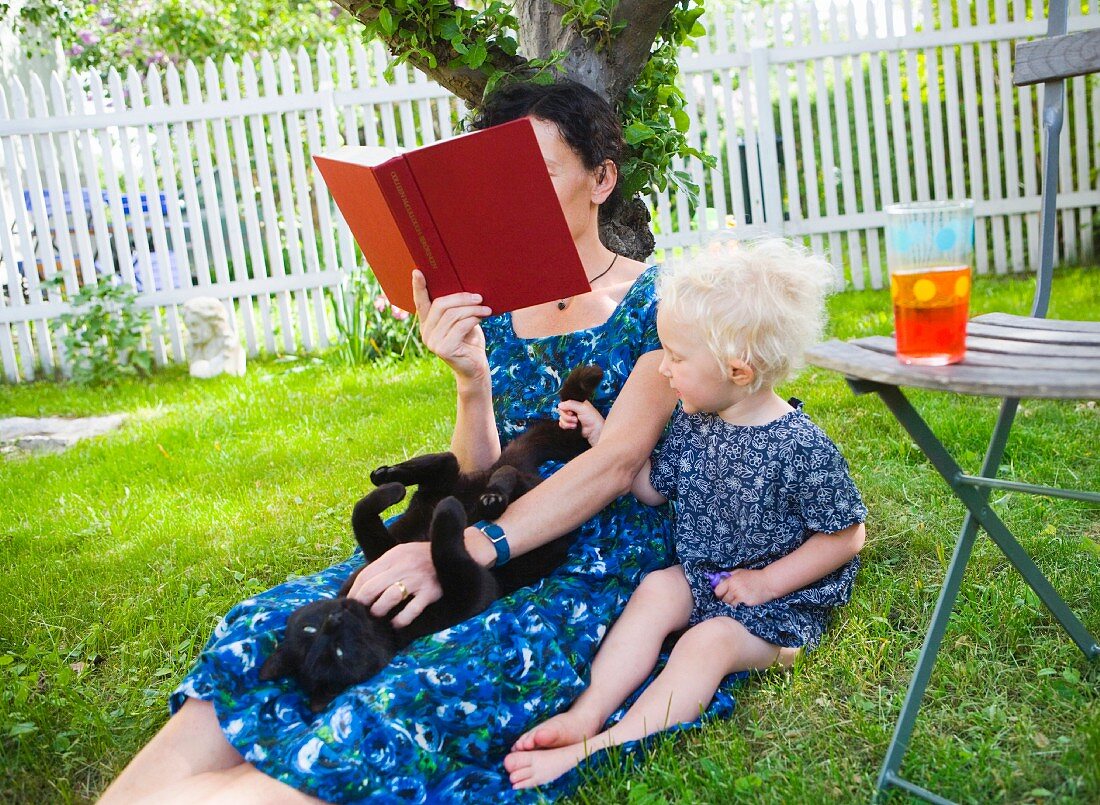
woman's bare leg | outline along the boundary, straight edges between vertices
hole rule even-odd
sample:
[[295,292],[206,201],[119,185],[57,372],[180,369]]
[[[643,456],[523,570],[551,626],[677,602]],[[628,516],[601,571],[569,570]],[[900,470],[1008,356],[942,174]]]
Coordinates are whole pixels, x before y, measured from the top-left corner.
[[236,766],[218,771],[209,772],[185,779],[170,789],[140,802],[140,805],[192,805],[197,802],[206,805],[318,805],[321,801],[264,774],[248,763],[241,763]]
[[219,725],[211,703],[189,698],[183,706],[133,759],[103,794],[100,803],[107,805],[114,803],[132,803],[168,790],[181,781],[194,776],[233,768],[244,763],[243,758],[226,740]]
[[593,662],[590,684],[568,710],[549,719],[521,736],[512,747],[513,752],[572,745],[594,735],[614,711],[653,672],[664,638],[687,625],[693,605],[690,587],[680,565],[648,574],[632,595],[619,619],[615,622],[601,645]]
[[764,670],[774,665],[779,657],[780,648],[751,634],[739,623],[730,618],[719,617],[701,623],[687,631],[676,644],[665,668],[634,704],[620,722],[611,729],[572,745],[550,749],[514,752],[506,757],[505,764],[514,788],[530,788],[550,782],[571,769],[593,752],[641,738],[674,725],[692,721],[707,707],[723,678],[730,673],[747,670]]

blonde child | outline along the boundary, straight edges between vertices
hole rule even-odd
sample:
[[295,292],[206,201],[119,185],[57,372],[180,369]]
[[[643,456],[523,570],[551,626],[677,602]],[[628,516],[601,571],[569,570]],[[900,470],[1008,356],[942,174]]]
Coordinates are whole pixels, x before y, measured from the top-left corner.
[[[631,491],[650,506],[673,500],[678,565],[647,575],[607,635],[592,665],[590,685],[569,709],[521,736],[504,762],[514,788],[530,788],[555,780],[593,753],[698,718],[727,674],[791,664],[797,651],[817,645],[832,609],[848,601],[864,537],[865,508],[834,443],[803,413],[780,398],[772,389],[801,366],[804,350],[820,337],[824,314],[823,300],[833,280],[828,263],[778,239],[746,245],[725,244],[669,268],[659,280],[658,332],[664,353],[659,370],[681,397],[668,436],[636,478]],[[662,671],[613,728],[600,731],[608,718],[652,672],[665,638],[684,629]],[[592,443],[598,441],[603,420],[591,405],[561,403],[562,427],[579,427]]]

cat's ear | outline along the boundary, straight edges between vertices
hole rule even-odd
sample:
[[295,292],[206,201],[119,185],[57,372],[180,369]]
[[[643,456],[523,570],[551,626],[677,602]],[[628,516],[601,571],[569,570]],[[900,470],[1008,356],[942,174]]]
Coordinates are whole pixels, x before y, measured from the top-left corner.
[[293,670],[290,652],[281,644],[267,659],[261,667],[259,677],[263,681],[268,681],[286,676]]

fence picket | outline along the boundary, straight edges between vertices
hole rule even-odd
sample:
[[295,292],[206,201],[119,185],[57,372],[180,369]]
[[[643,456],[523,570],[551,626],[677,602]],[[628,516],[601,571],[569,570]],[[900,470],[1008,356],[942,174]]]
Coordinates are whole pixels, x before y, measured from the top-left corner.
[[[913,170],[916,185],[915,198],[919,200],[926,200],[930,198],[928,158],[927,153],[929,145],[925,132],[923,106],[921,99],[923,94],[921,74],[915,49],[904,50],[906,80],[908,89],[909,111],[909,136],[912,144]],[[917,7],[915,3],[903,3],[906,34],[914,34],[917,30],[916,21]]]
[[[12,381],[17,381],[22,367],[23,379],[30,380],[35,377],[34,342],[31,331],[30,319],[19,312],[28,304],[24,299],[22,276],[19,271],[15,247],[9,225],[0,226],[0,255],[3,259],[6,269],[7,304],[0,310],[0,314],[9,314],[3,328],[3,339],[0,343],[0,352],[3,356],[6,377]],[[7,179],[0,187],[7,186],[12,193],[10,211],[4,194],[0,192],[0,211],[5,222],[14,222],[24,243],[21,247],[23,255],[34,254],[25,247],[30,237],[22,212],[23,208],[14,150],[14,138],[5,138],[2,143],[3,158],[0,162],[4,168]],[[10,115],[6,92],[0,84],[0,121],[15,119]],[[9,345],[12,340],[11,330],[15,331],[14,340],[18,345],[19,365],[16,358],[15,345]],[[11,89],[16,89],[14,81]]]
[[[982,145],[981,130],[979,126],[977,85],[975,75],[975,45],[962,45],[960,51],[963,91],[962,107],[965,111],[965,131],[964,138],[967,145],[967,164],[969,172],[969,185],[967,196],[974,198],[984,198],[984,185],[981,161]],[[987,218],[975,218],[975,258],[977,272],[983,274],[989,271],[988,258]],[[971,27],[969,6],[970,0],[960,0],[959,20],[962,28]]]
[[[1071,172],[1070,182],[1077,181],[1076,190],[1083,191],[1088,189],[1088,177],[1091,175],[1086,97],[1086,78],[1081,76],[1071,79],[1067,86],[1067,94],[1072,88],[1072,119],[1076,164]],[[1096,208],[1084,207],[1078,210],[1080,234],[1080,241],[1087,243],[1092,243],[1093,216]],[[1094,131],[1094,139],[1100,139],[1100,131]]]
[[[290,147],[281,113],[267,115],[267,127],[272,145],[271,153],[274,158],[276,185],[271,187],[272,207],[269,216],[265,210],[265,221],[270,231],[273,224],[277,236],[275,242],[281,244],[278,255],[276,273],[281,276],[287,273],[285,264],[289,263],[290,274],[303,275],[302,244],[300,230],[301,225],[295,212],[293,187],[291,182],[288,155]],[[281,307],[286,325],[284,340],[288,352],[295,350],[294,323],[298,323],[298,333],[305,349],[312,350],[313,340],[310,326],[308,302],[304,288],[286,296],[292,297],[297,309],[297,317],[292,317],[289,310],[290,298]],[[279,96],[280,86],[275,74],[275,65],[270,53],[261,54],[262,96]],[[292,83],[282,88],[286,94],[294,94],[295,88]],[[256,148],[254,139],[254,150],[267,152],[267,148]],[[277,262],[272,256],[272,264]]]
[[[297,203],[295,217],[300,228],[303,264],[299,269],[305,273],[320,273],[321,269],[317,247],[317,235],[315,230],[310,185],[306,177],[306,153],[301,131],[309,125],[308,119],[304,124],[297,111],[288,112],[286,128],[293,176],[291,187]],[[285,50],[280,53],[279,69],[283,88],[294,86],[296,73],[299,92],[311,94],[314,90],[312,72],[304,52],[299,49],[296,69],[289,53]],[[329,345],[326,320],[324,288],[304,289],[303,294],[312,301],[313,324],[315,328],[318,346],[324,347]],[[308,314],[302,313],[300,326],[305,333],[310,331]]]
[[[855,188],[856,176],[849,122],[851,118],[849,111],[847,83],[844,68],[849,61],[835,56],[832,60],[834,85],[834,103],[837,123],[838,149],[844,213],[851,214],[858,211]],[[852,284],[858,289],[865,288],[863,261],[863,250],[859,231],[853,229],[846,232],[847,246],[847,263]],[[829,30],[833,41],[840,41],[840,30],[837,9],[829,17]],[[837,265],[843,272],[843,264]]]
[[[174,213],[170,210],[175,250],[182,252],[185,257],[186,273],[191,274],[191,261],[194,260],[194,276],[198,286],[209,292],[211,277],[206,230],[200,210],[200,203],[194,167],[197,159],[199,166],[199,182],[208,181],[203,172],[202,160],[198,155],[199,145],[197,141],[193,150],[187,122],[181,121],[174,126],[173,133],[180,169],[183,204],[188,214],[186,224],[179,217],[178,207]],[[164,82],[165,90],[169,103],[178,104],[182,99],[182,88],[179,73],[174,64],[167,65]],[[164,97],[159,93],[151,93],[150,104],[158,109],[164,107]],[[224,254],[224,250],[215,250],[214,256]]]
[[[30,306],[39,308],[43,315],[36,317],[34,322],[37,335],[38,357],[47,373],[54,371],[55,359],[51,334],[45,311],[59,301],[56,292],[45,296],[39,274],[40,269],[44,280],[53,274],[51,239],[45,209],[45,202],[36,153],[32,135],[24,135],[12,144],[20,143],[25,162],[24,167],[31,208],[27,216],[25,197],[18,197],[13,200],[16,211],[16,224],[19,228],[23,257],[23,277]],[[12,95],[12,118],[25,119],[30,117],[26,96],[21,85],[14,83]],[[8,159],[10,185],[14,191],[23,184],[19,181],[18,162],[13,148]],[[33,243],[32,232],[40,233],[37,244]],[[44,301],[52,304],[42,305]]]
[[[864,58],[862,54],[855,54],[850,57],[853,86],[854,127],[856,131],[860,184],[860,212],[870,213],[877,209],[872,158],[871,134],[872,122],[868,114],[866,94],[868,90],[864,78]],[[878,289],[882,287],[883,275],[878,228],[869,228],[864,231],[867,245],[865,255],[867,260],[871,287]],[[849,41],[857,41],[860,37],[854,13],[848,16]]]
[[[998,86],[995,81],[992,47],[988,40],[978,44],[979,60],[979,74],[981,86],[981,112],[986,154],[999,154],[1000,142],[997,109]],[[1003,214],[994,214],[988,222],[992,231],[994,268],[997,274],[1006,273],[1008,265]],[[983,160],[987,169],[987,189],[990,199],[1004,199],[1000,159]],[[975,3],[978,26],[988,26],[990,22],[988,4],[980,0]]]
[[[947,166],[944,145],[942,96],[940,92],[932,90],[939,85],[941,48],[931,47],[926,50],[926,60],[924,74],[924,86],[927,87],[928,138],[931,149],[931,166],[933,179],[932,198],[944,200],[949,198],[947,179]],[[922,8],[923,20],[923,31],[930,32],[936,30],[936,21],[931,0],[923,0]],[[954,111],[949,105],[949,116]]]
[[[737,97],[733,87],[735,72],[731,69],[723,69],[720,75],[722,106],[725,124],[726,157],[728,169],[726,182],[730,189],[731,205],[736,226],[744,227],[747,222],[747,211],[744,202],[744,188],[742,180],[742,164],[738,142],[737,116],[734,109]],[[727,25],[723,22],[716,31],[718,46],[724,53],[730,49]],[[658,202],[657,207],[659,221],[661,218],[662,206]],[[669,231],[662,227],[661,232]],[[735,15],[740,12],[735,8]]]
[[[251,135],[250,158],[246,164],[254,164],[258,176],[268,177],[268,181],[259,182],[255,185],[259,195],[263,238],[266,249],[266,260],[261,260],[260,270],[268,277],[282,277],[287,273],[282,251],[283,242],[275,198],[277,177],[273,177],[267,148],[260,145],[266,141],[267,129],[265,117],[261,114],[248,114],[248,129]],[[275,300],[278,306],[284,352],[294,352],[294,327],[290,312],[290,296],[288,290],[275,291]],[[260,99],[260,94],[254,60],[248,55],[242,59],[241,70],[243,89],[243,98],[246,102]],[[273,152],[278,154],[285,146],[280,142]]]
[[[233,149],[233,160],[226,163],[225,168],[230,171],[236,168],[238,195],[233,195],[233,203],[237,208],[236,217],[244,221],[250,268],[249,276],[253,279],[263,279],[268,277],[264,247],[256,201],[257,195],[252,176],[252,163],[243,113],[230,118]],[[239,109],[243,106],[237,64],[227,57],[223,63],[222,76],[208,74],[208,78],[221,79],[226,99]],[[259,308],[267,352],[275,353],[275,332],[272,322],[271,301],[269,293],[258,293],[253,296]],[[252,299],[242,298],[241,303],[251,305]],[[227,216],[232,221],[234,216]]]
[[[75,258],[71,234],[74,227],[70,222],[61,183],[59,167],[54,156],[57,150],[51,134],[40,134],[35,139],[35,152],[40,174],[44,178],[42,215],[35,218],[45,217],[47,223],[46,227],[37,229],[40,240],[44,236],[48,244],[43,255],[43,269],[46,279],[60,275],[69,294],[75,293],[79,287],[75,271]],[[44,118],[51,116],[45,90],[38,76],[34,74],[31,79],[31,90],[29,94],[33,117]],[[54,303],[62,301],[59,290],[46,288],[47,298]],[[67,367],[67,361],[58,344],[59,359],[63,368]],[[52,254],[57,254],[60,259],[55,261]]]
[[[64,178],[65,190],[69,195],[71,210],[70,223],[76,244],[77,257],[79,264],[79,281],[85,284],[92,284],[96,283],[95,252],[92,245],[89,223],[91,200],[86,205],[74,145],[77,135],[76,131],[58,133],[56,140]],[[54,108],[58,114],[69,114],[69,109],[64,87],[59,76],[55,73],[50,78],[50,93]],[[74,278],[77,272],[73,270]]]
[[[804,192],[806,203],[806,221],[816,223],[821,217],[820,203],[818,191],[818,173],[815,149],[816,138],[812,126],[812,114],[809,100],[805,62],[799,61],[795,65],[798,102],[798,111],[800,135],[799,142],[799,149],[803,159]],[[800,17],[797,9],[793,15],[792,26],[793,41],[796,46],[803,42]],[[810,236],[811,248],[817,255],[824,252],[822,237],[816,232]]]
[[[135,213],[151,224],[151,239],[153,251],[149,253],[148,273],[151,281],[144,289],[144,296],[152,296],[160,292],[156,282],[158,265],[162,288],[173,289],[177,288],[172,263],[173,255],[168,246],[164,215],[165,209],[172,208],[178,216],[178,192],[166,191],[165,206],[161,204],[161,185],[157,175],[154,155],[147,126],[139,126],[137,132],[141,171],[139,181],[144,183],[148,209],[146,214],[139,183],[137,197],[131,196],[131,215]],[[153,317],[163,316],[174,359],[178,362],[184,358],[178,312],[175,304],[165,303],[154,307]],[[126,80],[131,109],[144,108],[144,88],[138,72],[131,66]],[[175,187],[174,167],[169,165],[165,176],[171,176],[171,188]],[[160,93],[159,81],[151,80],[151,88]],[[189,269],[186,275],[186,287],[190,287]],[[185,287],[182,278],[178,287]],[[157,75],[154,67],[150,73]],[[164,149],[169,155],[172,149]]]
[[[1071,136],[1072,122],[1068,115],[1064,118],[1060,134],[1059,163],[1059,186],[1069,192],[1073,191],[1071,151]],[[1077,258],[1076,240],[1077,236],[1077,221],[1076,210],[1063,210],[1059,216],[1062,231],[1061,244],[1062,242],[1061,259],[1068,262],[1075,262]],[[1067,101],[1071,95],[1069,81],[1065,88]]]
[[[913,200],[911,185],[911,171],[914,160],[915,149],[910,141],[905,119],[905,106],[904,97],[901,87],[899,51],[892,49],[886,52],[888,100],[893,147],[897,166],[894,172],[897,183],[897,197],[899,201],[906,202]],[[888,38],[898,36],[894,24],[895,10],[893,0],[885,0],[883,20]]]

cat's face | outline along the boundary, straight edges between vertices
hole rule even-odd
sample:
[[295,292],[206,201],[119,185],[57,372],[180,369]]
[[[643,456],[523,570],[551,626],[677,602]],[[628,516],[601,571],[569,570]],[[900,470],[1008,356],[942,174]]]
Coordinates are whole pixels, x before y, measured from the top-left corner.
[[288,676],[296,679],[308,695],[313,712],[323,710],[335,696],[351,685],[365,681],[387,665],[396,652],[395,632],[388,622],[371,616],[368,607],[352,599],[342,597],[314,602],[298,609],[289,617],[285,638],[261,668],[260,679],[267,680]]

